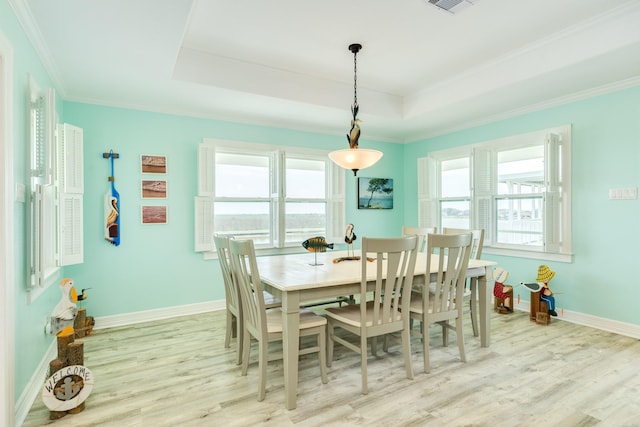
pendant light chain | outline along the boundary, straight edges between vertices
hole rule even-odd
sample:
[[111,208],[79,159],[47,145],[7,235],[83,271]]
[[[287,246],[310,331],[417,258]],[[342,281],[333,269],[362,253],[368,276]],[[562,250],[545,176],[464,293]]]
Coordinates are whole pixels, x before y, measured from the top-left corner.
[[357,95],[357,52],[358,51],[354,52],[354,106],[358,106]]
[[329,158],[337,165],[345,169],[350,169],[356,177],[358,171],[369,167],[377,163],[384,154],[377,150],[359,148],[359,140],[361,132],[360,125],[361,120],[357,118],[359,110],[357,95],[357,54],[363,46],[358,43],[353,43],[347,47],[354,55],[354,100],[351,109],[352,116],[350,129],[346,136],[349,143],[349,148],[333,151],[328,154]]

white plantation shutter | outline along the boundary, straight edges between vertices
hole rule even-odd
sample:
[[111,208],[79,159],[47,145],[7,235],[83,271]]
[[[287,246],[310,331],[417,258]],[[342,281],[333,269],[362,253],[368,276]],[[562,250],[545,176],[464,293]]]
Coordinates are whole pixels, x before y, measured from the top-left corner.
[[68,193],[83,194],[83,129],[67,124],[60,124],[57,129],[58,143],[58,160],[59,184],[60,192]]
[[29,241],[29,261],[30,266],[29,277],[29,282],[31,287],[40,287],[44,286],[44,269],[42,261],[43,255],[43,226],[42,222],[44,217],[43,212],[43,186],[36,183],[32,196],[32,200],[30,204],[30,225],[29,229],[31,233],[31,237]]
[[213,229],[214,207],[214,200],[210,197],[195,197],[194,209],[195,215],[195,251],[200,252],[215,251],[213,240],[214,228]]
[[214,197],[215,187],[215,149],[213,146],[205,144],[199,144],[198,149],[198,196]]
[[198,196],[194,198],[195,244],[195,252],[206,252],[215,250],[213,239],[214,230],[213,226],[214,220],[214,207],[215,181],[215,147],[205,144],[199,144],[197,157],[198,167]]
[[436,159],[429,157],[416,159],[418,163],[417,168],[418,181],[417,185],[418,189],[418,227],[438,227],[438,214],[437,185],[438,183]]
[[331,176],[330,181],[330,189],[332,197],[330,199],[327,211],[328,216],[327,221],[327,237],[328,241],[342,241],[344,230],[346,226],[345,201],[345,174],[346,172],[331,162],[328,172]]
[[545,145],[545,188],[544,203],[545,207],[544,216],[544,229],[545,251],[559,252],[561,241],[560,218],[561,214],[559,165],[560,159],[560,136],[551,132],[547,137]]
[[79,194],[62,193],[60,196],[59,208],[60,216],[60,265],[63,266],[74,264],[78,264],[83,262],[83,196]]
[[59,198],[58,211],[58,251],[59,255],[58,266],[64,266],[83,263],[83,195],[84,187],[83,150],[83,129],[69,124],[59,124],[57,128],[57,169]]
[[471,218],[471,228],[484,229],[485,231],[483,245],[490,246],[492,242],[493,229],[492,225],[493,201],[493,196],[496,190],[495,185],[497,181],[496,174],[496,170],[493,153],[490,150],[481,148],[474,148],[472,155],[472,170],[473,172],[471,190],[471,195],[474,205],[475,212]]

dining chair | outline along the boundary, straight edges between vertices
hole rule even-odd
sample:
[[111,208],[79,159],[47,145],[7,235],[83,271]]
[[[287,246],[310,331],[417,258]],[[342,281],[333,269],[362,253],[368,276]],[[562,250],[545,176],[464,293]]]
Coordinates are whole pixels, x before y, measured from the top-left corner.
[[[233,277],[229,248],[229,242],[230,238],[227,236],[215,235],[214,240],[224,284],[225,290],[226,314],[226,326],[224,347],[229,349],[231,337],[236,337],[237,343],[237,357],[236,364],[240,366],[242,359],[243,342],[242,338],[244,329],[241,300],[238,286]],[[265,291],[264,293],[265,301],[265,307],[270,308],[281,306],[281,301]]]
[[[265,305],[263,289],[256,261],[254,245],[252,240],[237,240],[231,239],[229,242],[232,270],[240,291],[244,326],[243,341],[242,376],[247,375],[250,353],[251,337],[258,341],[258,366],[259,370],[258,393],[258,401],[264,400],[266,389],[267,361],[282,359],[282,352],[269,354],[268,349],[269,342],[283,340],[282,311],[280,307],[267,309]],[[308,310],[301,309],[299,323],[300,337],[313,336],[317,337],[316,345],[298,350],[298,355],[318,353],[322,383],[327,383],[326,364],[326,318],[319,316]]]
[[421,247],[418,251],[423,252],[426,248],[426,236],[429,234],[435,234],[437,231],[437,227],[422,227],[402,226],[402,236],[418,235],[423,236],[423,241]]
[[[477,282],[479,278],[475,277],[468,281],[469,286],[465,286],[464,298],[469,301],[469,310],[473,333],[476,338],[479,334],[478,323]],[[471,232],[472,234],[472,247],[470,257],[470,259],[480,259],[482,254],[484,238],[484,229],[470,229],[448,228],[446,227],[442,229],[442,234],[461,234]]]
[[229,251],[229,238],[225,236],[219,236],[217,235],[213,237],[223,279],[225,291],[226,313],[226,327],[224,347],[229,349],[230,345],[230,340],[233,335],[237,338],[237,357],[236,364],[241,364],[242,358],[242,333],[243,329],[242,318],[242,308],[240,298],[239,290],[233,279],[231,269]]
[[[396,332],[401,332],[402,348],[407,378],[413,380],[410,345],[409,314],[409,298],[401,298],[401,294],[410,295],[418,249],[423,236],[412,236],[401,238],[363,238],[361,245],[362,252],[359,303],[342,307],[325,308],[328,322],[328,366],[332,366],[334,343],[338,343],[361,355],[361,368],[362,394],[368,394],[367,373],[367,339],[386,335]],[[360,337],[359,345],[353,343],[346,338],[335,333],[336,327]],[[367,275],[367,268],[375,270],[375,278]],[[367,255],[376,259],[374,263],[367,261]]]
[[[466,272],[471,250],[471,233],[453,235],[435,234],[429,234],[427,240],[426,272],[436,273],[436,280],[425,280],[425,286],[429,286],[431,292],[412,293],[410,300],[410,318],[421,322],[420,333],[422,338],[424,358],[424,367],[426,374],[430,371],[429,348],[429,326],[434,323],[441,324],[442,330],[444,347],[448,345],[448,329],[454,329],[456,332],[461,361],[466,362],[463,334],[463,304],[459,303],[463,298]],[[449,320],[455,320],[455,327],[449,324]],[[433,262],[437,263],[436,269],[432,268]]]

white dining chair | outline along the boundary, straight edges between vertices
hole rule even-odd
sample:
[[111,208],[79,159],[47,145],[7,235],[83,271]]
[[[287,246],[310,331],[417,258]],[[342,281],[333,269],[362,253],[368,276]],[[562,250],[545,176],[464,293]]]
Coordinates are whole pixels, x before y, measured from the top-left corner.
[[225,292],[226,314],[226,326],[224,347],[229,349],[232,336],[236,337],[237,341],[237,357],[236,364],[240,365],[242,360],[242,331],[244,330],[242,320],[242,308],[238,286],[234,281],[232,276],[229,251],[229,238],[225,236],[221,236],[215,235],[214,241],[224,284]]
[[[442,330],[444,347],[448,344],[448,329],[455,329],[461,360],[466,362],[463,333],[463,296],[466,272],[471,250],[471,233],[453,235],[429,234],[427,240],[426,272],[437,271],[435,280],[425,280],[425,286],[429,286],[431,292],[412,293],[410,300],[410,315],[411,319],[421,322],[420,330],[423,346],[424,369],[427,374],[430,370],[429,347],[429,326],[434,323],[441,324]],[[455,327],[449,324],[450,320],[455,320]],[[432,262],[437,262],[437,266],[432,266]]]
[[[237,357],[236,364],[240,365],[242,360],[243,346],[242,338],[244,329],[243,317],[241,299],[238,285],[233,276],[231,261],[229,250],[229,242],[230,238],[228,236],[214,235],[214,242],[223,279],[225,291],[226,315],[226,326],[224,347],[229,349],[231,337],[236,337],[237,345]],[[266,308],[273,308],[281,306],[281,301],[264,290],[264,299]]]
[[[409,298],[401,298],[402,294],[407,295],[411,293],[417,253],[422,239],[421,235],[401,238],[362,238],[361,277],[359,303],[342,307],[325,309],[328,322],[328,365],[332,366],[334,343],[338,343],[361,355],[361,394],[368,394],[367,371],[367,340],[372,337],[375,344],[375,338],[400,331],[402,342],[402,348],[407,378],[413,379],[410,345],[409,314]],[[358,345],[334,332],[337,327],[360,338]],[[370,281],[367,268],[375,270],[375,280],[372,291],[368,289]],[[367,260],[367,255],[375,259],[373,263]]]
[[426,236],[429,234],[435,234],[437,231],[437,227],[424,227],[402,226],[402,237],[406,236],[415,235],[423,236],[423,241],[421,246],[418,250],[423,253],[426,248]]
[[[473,333],[476,338],[479,334],[478,323],[478,307],[477,296],[478,278],[475,277],[467,280],[468,286],[465,286],[464,298],[468,301],[469,310]],[[480,259],[482,254],[484,239],[484,229],[471,229],[449,228],[445,227],[442,231],[443,234],[461,234],[471,232],[472,234],[472,246],[470,255],[470,259]]]
[[[244,326],[243,341],[242,376],[247,375],[250,355],[251,337],[258,342],[258,401],[264,401],[266,390],[267,361],[272,360],[282,359],[282,352],[268,354],[268,342],[281,341],[283,337],[282,312],[281,307],[266,309],[261,279],[256,262],[254,245],[252,240],[239,240],[231,239],[229,242],[232,270],[240,291]],[[327,383],[326,362],[326,318],[317,315],[310,311],[302,309],[300,313],[299,327],[300,337],[313,336],[317,337],[316,345],[298,350],[298,355],[318,353],[322,383]]]

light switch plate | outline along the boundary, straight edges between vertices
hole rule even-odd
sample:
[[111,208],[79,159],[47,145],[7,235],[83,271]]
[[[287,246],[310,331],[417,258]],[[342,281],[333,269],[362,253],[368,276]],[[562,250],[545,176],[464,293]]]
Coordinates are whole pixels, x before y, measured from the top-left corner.
[[637,187],[628,187],[626,188],[615,188],[609,189],[609,200],[635,200],[638,196],[638,192]]

